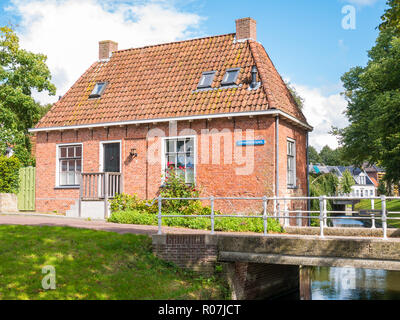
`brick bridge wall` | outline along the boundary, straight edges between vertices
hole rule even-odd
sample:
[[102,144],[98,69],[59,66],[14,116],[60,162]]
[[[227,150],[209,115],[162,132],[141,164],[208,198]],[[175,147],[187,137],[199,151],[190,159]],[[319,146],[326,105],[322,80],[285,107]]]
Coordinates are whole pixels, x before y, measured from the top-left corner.
[[[223,263],[224,274],[230,286],[232,294],[231,298],[236,300],[251,299],[265,299],[295,291],[299,292],[299,266],[279,265],[239,262]],[[167,234],[165,235],[153,235],[153,251],[156,256],[166,261],[172,262],[180,267],[187,268],[208,275],[214,274],[215,266],[218,260],[218,237],[204,234],[202,235],[185,235]]]

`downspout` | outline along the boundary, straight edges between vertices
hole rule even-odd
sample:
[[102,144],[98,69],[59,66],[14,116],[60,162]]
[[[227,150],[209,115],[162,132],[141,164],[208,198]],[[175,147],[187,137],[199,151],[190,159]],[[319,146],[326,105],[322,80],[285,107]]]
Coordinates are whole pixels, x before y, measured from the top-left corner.
[[275,193],[276,197],[279,197],[279,116],[276,116],[275,121],[275,129],[276,139],[275,143],[276,157],[276,174],[275,172],[276,178],[276,188]]
[[[307,197],[310,197],[310,193],[309,174],[309,149],[309,133],[307,130],[306,141],[306,166],[307,186]],[[308,199],[307,202],[307,211],[309,211],[311,210],[311,206],[310,199]],[[310,225],[311,219],[309,217],[308,222],[309,227]]]

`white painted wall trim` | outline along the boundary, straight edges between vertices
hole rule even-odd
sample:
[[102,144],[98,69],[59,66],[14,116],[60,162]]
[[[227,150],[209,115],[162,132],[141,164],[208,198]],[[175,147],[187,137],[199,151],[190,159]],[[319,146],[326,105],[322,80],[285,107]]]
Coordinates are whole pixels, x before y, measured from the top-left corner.
[[67,130],[74,130],[84,128],[95,128],[99,127],[120,126],[136,124],[158,123],[174,121],[187,121],[192,120],[211,119],[233,117],[257,116],[260,115],[279,115],[289,120],[294,122],[303,127],[307,130],[312,131],[313,127],[282,111],[280,110],[272,109],[270,110],[258,111],[216,114],[193,116],[155,119],[135,120],[115,122],[88,124],[69,126],[50,127],[44,128],[32,128],[27,131],[32,133],[37,132],[60,131]]

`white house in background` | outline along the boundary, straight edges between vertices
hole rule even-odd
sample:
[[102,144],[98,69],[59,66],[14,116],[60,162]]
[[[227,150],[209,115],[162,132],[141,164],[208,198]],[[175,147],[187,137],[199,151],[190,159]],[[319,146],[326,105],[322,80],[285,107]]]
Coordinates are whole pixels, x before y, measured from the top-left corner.
[[339,180],[343,177],[343,173],[347,170],[349,171],[353,178],[355,183],[352,187],[352,193],[348,196],[360,197],[362,198],[367,197],[372,197],[376,196],[376,186],[364,170],[353,166],[327,166],[318,164],[316,165],[311,164],[309,167],[309,173],[327,173],[331,172],[338,176]]

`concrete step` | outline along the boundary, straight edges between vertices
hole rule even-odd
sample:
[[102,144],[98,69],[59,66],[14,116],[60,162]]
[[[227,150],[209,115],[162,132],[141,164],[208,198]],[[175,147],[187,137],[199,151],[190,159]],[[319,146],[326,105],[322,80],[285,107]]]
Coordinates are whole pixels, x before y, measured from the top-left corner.
[[[82,200],[81,203],[81,218],[101,219],[105,219],[105,213],[104,202],[103,200],[91,201],[86,200]],[[68,217],[79,217],[79,200],[76,200],[76,201],[66,213],[67,218]],[[110,213],[110,205],[108,204],[107,212],[107,216],[106,217],[109,217]]]

